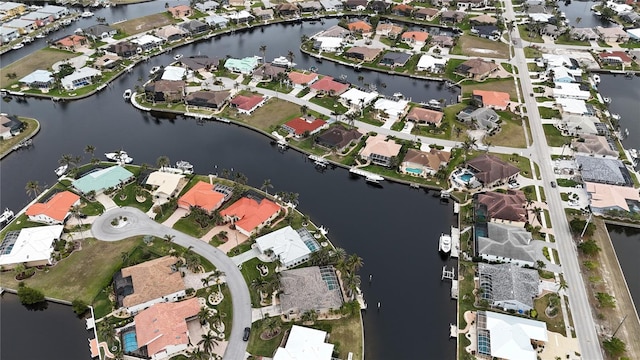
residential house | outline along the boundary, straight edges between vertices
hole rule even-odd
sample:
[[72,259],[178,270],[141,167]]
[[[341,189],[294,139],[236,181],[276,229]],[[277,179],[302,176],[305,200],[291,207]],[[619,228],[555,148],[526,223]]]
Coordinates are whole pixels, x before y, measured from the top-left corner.
[[55,21],[55,18],[53,14],[44,13],[36,11],[37,12],[31,12],[26,14],[21,17],[21,19],[35,22],[36,27],[43,27]]
[[220,60],[214,57],[210,57],[207,55],[192,55],[180,59],[179,62],[188,69],[194,71],[206,70],[207,71],[213,71],[217,70]]
[[476,214],[485,214],[486,221],[505,221],[525,224],[528,220],[528,211],[526,208],[527,200],[525,194],[520,190],[507,190],[506,193],[493,192],[493,191],[477,194],[475,201]]
[[494,156],[486,154],[481,154],[467,162],[467,169],[471,170],[474,174],[474,177],[486,187],[488,188],[500,184],[504,184],[510,181],[516,180],[520,172],[520,171],[517,167]]
[[25,4],[8,1],[6,2],[0,2],[0,20],[4,21],[17,16],[21,15],[27,11],[27,8]]
[[224,66],[227,70],[238,73],[245,74],[251,74],[258,66],[260,62],[260,57],[254,56],[247,57],[240,59],[230,58],[225,61]]
[[457,8],[460,10],[466,10],[470,9],[483,8],[488,6],[489,2],[489,0],[461,0],[457,2]]
[[377,92],[366,92],[355,88],[351,88],[339,96],[339,99],[342,104],[352,109],[358,110],[362,110],[374,101],[379,95]]
[[404,116],[409,105],[409,101],[402,99],[398,99],[378,98],[373,105],[373,109],[377,111],[377,117],[382,119],[384,121],[389,121],[394,123]]
[[474,126],[479,129],[487,130],[491,130],[499,128],[500,119],[499,115],[491,108],[485,107],[477,108],[469,107],[464,109],[455,116],[460,121]]
[[63,224],[70,214],[72,208],[80,203],[80,197],[76,194],[69,191],[61,191],[63,192],[58,192],[46,200],[47,201],[33,204],[28,207],[25,213],[29,218],[29,221],[42,223],[51,225],[58,224]]
[[379,62],[379,64],[391,67],[400,67],[405,66],[408,61],[412,56],[412,54],[403,52],[386,52],[382,57]]
[[626,167],[623,162],[617,159],[590,156],[580,155],[576,155],[575,160],[579,168],[581,177],[584,182],[589,182],[632,187],[633,183],[629,170]]
[[634,11],[627,11],[620,14],[621,19],[627,22],[632,24],[636,24],[640,22],[640,14]]
[[186,5],[178,5],[174,7],[168,7],[167,10],[174,18],[187,18],[191,16],[193,12],[191,7],[190,7]]
[[320,2],[326,12],[332,12],[341,11],[343,8],[343,2],[339,0],[322,0],[318,1]]
[[598,135],[599,130],[596,124],[600,122],[598,118],[594,116],[588,116],[576,114],[563,114],[560,123],[556,126],[567,136],[575,136]]
[[107,51],[115,54],[123,58],[128,58],[137,54],[138,47],[137,45],[127,41],[123,41],[115,44],[108,45]]
[[451,11],[447,10],[449,11],[443,11],[441,14],[440,18],[442,23],[450,23],[455,24],[459,23],[463,21],[465,17],[465,13],[460,11]]
[[10,138],[20,133],[24,129],[25,125],[21,120],[19,120],[17,116],[13,115],[0,114],[0,139],[5,140]]
[[474,101],[481,106],[491,108],[495,110],[506,110],[510,103],[510,97],[509,93],[503,92],[493,91],[477,90],[473,90],[472,96]]
[[628,54],[623,51],[603,51],[598,54],[600,61],[606,64],[617,65],[622,65],[627,67],[632,66],[633,60]]
[[328,338],[327,332],[320,330],[305,327],[296,325],[293,325],[286,339],[286,344],[282,347],[278,347],[273,357],[273,360],[311,359],[310,356],[315,360],[333,360],[334,345],[326,342]]
[[78,88],[84,87],[92,84],[95,78],[102,76],[102,71],[89,67],[82,67],[84,68],[77,69],[71,74],[61,79],[61,83],[64,88],[68,91],[72,91]]
[[107,70],[113,69],[118,66],[121,62],[122,58],[121,57],[114,54],[105,54],[95,59],[94,64],[95,67],[100,70],[109,69]]
[[71,185],[79,192],[86,195],[87,194],[93,192],[97,194],[102,193],[104,190],[111,189],[122,186],[132,181],[135,177],[132,173],[121,166],[112,166],[107,168],[97,170],[89,173],[76,180],[72,181]]
[[384,13],[385,13],[389,10],[390,6],[390,4],[382,0],[373,0],[368,4],[367,8],[377,14]]
[[40,11],[38,12],[52,14],[56,20],[67,15],[69,15],[69,11],[66,7],[60,6],[48,5],[38,10]]
[[[163,171],[154,171],[149,174],[146,179],[145,184],[153,188],[152,193],[155,203],[163,203],[168,201],[179,193],[182,188],[187,182],[183,174],[172,173]],[[180,206],[180,202],[178,202],[178,206]]]
[[553,97],[557,99],[562,98],[570,99],[587,100],[591,99],[591,94],[587,87],[580,84],[575,83],[557,82],[552,90]]
[[276,219],[281,210],[280,206],[266,198],[243,197],[220,212],[220,213],[226,221],[230,221],[238,231],[247,236],[254,235],[265,227],[270,225],[272,221]]
[[607,137],[589,134],[584,134],[577,138],[572,140],[571,147],[575,152],[584,154],[618,158],[619,154],[615,147]]
[[19,34],[24,35],[36,30],[37,26],[36,22],[31,20],[15,19],[2,24],[3,27],[8,28],[13,28],[18,30]]
[[183,100],[185,91],[186,83],[182,80],[156,80],[146,85],[144,90],[147,101],[156,102],[180,102]]
[[206,13],[210,11],[214,11],[218,9],[219,5],[219,3],[215,1],[209,0],[206,1],[197,3],[195,6],[195,8],[204,13]]
[[399,16],[407,17],[411,17],[414,11],[414,7],[411,6],[406,4],[399,4],[392,7],[392,14]]
[[19,80],[19,83],[32,88],[49,88],[54,85],[55,79],[53,75],[50,71],[38,69],[27,75]]
[[131,313],[136,313],[158,303],[175,302],[180,300],[186,296],[186,287],[181,272],[177,269],[176,264],[178,260],[172,256],[165,256],[160,258],[141,263],[136,265],[123,268],[113,276],[113,286],[116,297],[116,306],[125,308]]
[[304,313],[313,309],[317,314],[327,314],[332,310],[339,309],[343,303],[343,295],[334,269],[330,266],[312,266],[288,270],[280,272],[280,303],[283,315],[287,319],[296,319]]
[[243,10],[236,12],[228,13],[225,15],[232,23],[239,24],[248,24],[254,17],[252,14],[245,10]]
[[372,164],[388,167],[392,167],[394,164],[393,159],[397,159],[401,149],[402,145],[396,143],[392,140],[388,140],[385,135],[379,134],[375,136],[370,136],[366,139],[366,143],[359,153],[360,157],[369,160]]
[[376,34],[387,37],[387,38],[392,39],[396,39],[403,31],[403,27],[390,23],[379,23],[376,28]]
[[593,28],[589,27],[585,28],[581,28],[573,27],[569,32],[571,38],[575,40],[586,41],[593,41],[598,40],[599,36],[595,31]]
[[357,21],[350,22],[347,26],[348,29],[353,33],[361,34],[366,36],[367,35],[371,34],[373,30],[373,27],[368,23],[364,21],[360,20],[355,20]]
[[431,39],[431,43],[440,47],[445,48],[449,48],[454,46],[455,44],[455,40],[452,36],[442,35],[434,35]]
[[537,358],[538,348],[543,347],[548,340],[548,335],[546,323],[539,321],[493,312],[478,311],[476,318],[476,340],[478,344],[487,344],[487,346],[478,346],[478,353],[481,357],[510,360],[534,360]]
[[253,8],[253,14],[258,21],[265,21],[272,20],[274,17],[274,13],[273,9],[272,9]]
[[563,66],[567,68],[572,70],[579,69],[580,65],[576,59],[572,58],[567,55],[549,54],[542,54],[542,63],[548,67],[558,67]]
[[320,249],[320,245],[305,227],[295,230],[291,226],[287,226],[283,228],[256,238],[256,247],[259,252],[264,255],[271,253],[279,260],[284,269],[295,267],[304,263],[309,260],[311,253]]
[[197,91],[186,95],[184,99],[185,103],[191,106],[203,107],[208,108],[217,109],[221,109],[228,101],[230,97],[231,92],[224,90],[222,91]]
[[615,212],[640,213],[640,196],[638,190],[633,187],[610,185],[592,182],[586,182],[585,187],[589,195],[590,204],[590,208],[593,213],[599,215],[606,215],[610,212]]
[[411,46],[417,46],[421,47],[425,45],[429,36],[428,32],[422,31],[406,31],[401,36],[402,41],[406,43]]
[[2,26],[1,28],[0,26],[0,44],[6,44],[16,39],[20,36],[19,30],[14,28],[10,28]]
[[588,115],[592,115],[592,113],[584,100],[568,98],[559,98],[555,100],[557,105],[559,105],[561,109],[561,113],[564,115],[565,114]]
[[490,76],[494,72],[499,69],[498,65],[492,62],[483,60],[484,59],[476,58],[465,61],[459,65],[455,69],[455,73],[461,76],[467,77],[477,81],[482,80]]
[[358,46],[354,46],[347,50],[344,54],[345,57],[353,58],[359,60],[366,62],[372,62],[384,51],[379,48],[373,48]]
[[623,43],[629,41],[629,34],[620,27],[611,27],[607,28],[599,26],[596,26],[595,30],[602,40],[606,42],[614,42]]
[[489,15],[483,14],[470,18],[469,20],[471,24],[476,25],[484,25],[482,24],[489,25],[496,25],[497,23],[497,19]]
[[447,60],[446,58],[439,58],[431,55],[425,54],[420,57],[420,58],[416,66],[416,71],[425,71],[429,72],[434,73],[442,72],[446,66]]
[[320,33],[319,37],[334,38],[344,39],[344,38],[350,34],[349,30],[337,25],[334,25]]
[[275,12],[281,17],[291,17],[298,16],[299,14],[299,9],[295,4],[289,3],[283,3],[275,6]]
[[576,78],[580,79],[582,71],[580,69],[577,74],[573,71],[563,66],[559,67],[548,68],[547,73],[552,79],[554,83],[572,83],[576,81]]
[[490,40],[495,41],[499,40],[501,33],[497,26],[493,25],[474,25],[471,30],[471,33],[476,35],[482,38],[485,38]]
[[166,41],[156,36],[146,34],[131,40],[131,42],[135,44],[144,51],[148,51],[159,46]]
[[323,7],[321,3],[318,1],[302,1],[297,3],[298,7],[299,7],[301,12],[304,13],[314,13],[322,11]]
[[203,33],[209,30],[209,25],[205,23],[198,20],[192,20],[185,23],[182,23],[180,26],[189,34],[195,35]]
[[74,51],[78,48],[86,46],[89,42],[85,36],[77,35],[72,34],[62,38],[54,42],[55,46],[61,49],[69,51]]
[[366,10],[368,4],[368,0],[346,0],[344,3],[344,8],[348,10],[355,11],[362,11]]
[[486,300],[491,308],[497,308],[507,311],[527,312],[534,308],[534,299],[538,297],[541,293],[540,282],[540,278],[537,270],[521,268],[513,264],[494,264],[478,263],[478,286],[483,291],[478,293],[481,300]]
[[204,181],[199,181],[181,197],[179,198],[177,203],[179,208],[189,210],[193,207],[197,207],[211,213],[221,207],[226,197],[222,193],[215,191],[215,185],[209,183]]
[[181,27],[174,25],[169,25],[156,30],[155,36],[160,38],[167,42],[171,42],[180,40],[188,35],[188,31]]
[[404,159],[399,168],[400,172],[406,174],[425,178],[429,176],[433,176],[438,170],[446,166],[451,156],[451,152],[441,151],[433,148],[428,152],[426,152],[414,149],[409,149],[404,157]]
[[335,124],[328,129],[317,136],[315,142],[320,146],[330,149],[334,149],[338,152],[343,152],[358,140],[364,135],[355,129],[348,129],[339,124]]
[[213,14],[204,18],[203,21],[213,28],[224,28],[228,26],[229,20],[226,18],[222,16],[217,14]]
[[424,124],[429,125],[435,127],[440,127],[441,124],[444,117],[444,113],[442,112],[424,108],[420,107],[413,107],[409,112],[405,118],[408,121],[412,121],[416,124]]
[[267,63],[259,67],[252,73],[252,77],[258,81],[262,80],[266,80],[270,81],[277,78],[279,74],[286,73],[287,68],[281,66],[277,66]]
[[310,85],[310,89],[315,92],[319,94],[329,95],[334,96],[338,96],[342,94],[349,89],[350,85],[349,83],[338,81],[333,78],[329,76],[325,76]]
[[267,98],[259,95],[243,96],[245,95],[237,95],[232,99],[230,103],[239,113],[248,115],[260,107],[266,102]]
[[295,88],[301,89],[309,86],[318,80],[318,74],[313,72],[305,72],[303,73],[295,71],[291,71],[286,75]]
[[48,226],[43,226],[23,228],[18,230],[7,231],[0,243],[0,266],[6,270],[11,269],[21,264],[27,267],[44,266],[53,264],[52,254],[54,250],[54,244],[57,239],[61,239],[64,225],[50,225]]
[[553,24],[545,24],[540,31],[540,34],[548,36],[555,40],[556,39],[565,32],[565,29]]
[[107,25],[101,24],[97,24],[84,29],[84,33],[89,36],[96,40],[101,40],[112,37],[117,34],[117,29]]
[[429,22],[435,20],[436,17],[440,14],[440,10],[433,8],[421,8],[414,12],[414,16],[416,19]]
[[314,39],[313,47],[315,50],[319,50],[323,52],[327,52],[334,53],[338,51],[342,48],[344,39],[339,37],[327,37],[321,36]]
[[533,240],[531,233],[526,230],[521,226],[515,226],[494,222],[490,222],[486,224],[486,235],[479,235],[478,231],[478,225],[476,225],[476,255],[488,262],[493,262],[512,263],[521,266],[535,266],[537,261],[545,259],[540,248],[540,244],[545,244],[540,240]]
[[284,130],[293,135],[296,139],[301,139],[317,133],[323,129],[327,129],[328,125],[325,121],[321,119],[307,118],[297,117],[287,122],[281,126]]

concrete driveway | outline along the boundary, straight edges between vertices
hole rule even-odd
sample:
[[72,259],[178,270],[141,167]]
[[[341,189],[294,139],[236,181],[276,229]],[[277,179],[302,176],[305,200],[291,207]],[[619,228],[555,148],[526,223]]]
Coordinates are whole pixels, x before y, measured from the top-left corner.
[[[94,238],[104,241],[118,241],[129,237],[143,235],[152,235],[162,238],[167,234],[175,236],[173,242],[184,247],[191,247],[194,252],[204,257],[225,274],[227,284],[233,299],[233,316],[231,332],[223,359],[230,360],[245,359],[247,343],[242,340],[243,332],[245,327],[250,327],[252,322],[252,311],[249,290],[239,269],[224,253],[200,240],[153,221],[144,213],[136,208],[127,207],[110,209],[94,220],[91,230]],[[124,226],[116,228],[111,225],[111,221],[122,216],[128,219]]]

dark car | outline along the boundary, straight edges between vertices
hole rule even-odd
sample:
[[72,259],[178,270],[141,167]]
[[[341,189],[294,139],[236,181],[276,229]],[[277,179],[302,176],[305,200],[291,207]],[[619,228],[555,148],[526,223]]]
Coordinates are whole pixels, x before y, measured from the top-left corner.
[[250,330],[252,330],[248,327],[247,326],[244,330],[243,339],[243,341],[248,341],[250,334]]
[[556,186],[557,186],[555,181],[551,181],[551,183],[550,183],[552,187],[552,188],[556,188]]

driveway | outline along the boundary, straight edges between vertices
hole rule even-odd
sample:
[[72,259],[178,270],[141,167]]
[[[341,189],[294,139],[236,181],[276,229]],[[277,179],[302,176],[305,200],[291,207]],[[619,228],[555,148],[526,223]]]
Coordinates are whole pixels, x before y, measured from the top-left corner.
[[[247,343],[242,340],[243,332],[245,327],[250,327],[252,322],[252,311],[249,290],[239,269],[224,253],[200,240],[153,221],[144,213],[137,209],[129,207],[115,208],[107,211],[95,220],[91,230],[95,238],[104,241],[118,241],[129,237],[143,235],[152,235],[162,238],[167,234],[175,236],[173,242],[186,248],[191,246],[193,251],[207,259],[217,268],[225,273],[226,281],[233,300],[233,315],[231,334],[228,340],[229,342],[223,359],[230,360],[245,359]],[[120,216],[127,218],[127,224],[117,229],[111,225],[112,219]]]

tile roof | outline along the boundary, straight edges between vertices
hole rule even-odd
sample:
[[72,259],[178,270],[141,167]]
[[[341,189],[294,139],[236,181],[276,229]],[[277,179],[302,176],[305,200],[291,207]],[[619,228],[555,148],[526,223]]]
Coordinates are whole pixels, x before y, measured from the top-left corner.
[[264,97],[257,95],[247,96],[239,95],[232,99],[230,103],[234,105],[238,108],[244,110],[251,110],[261,102],[264,101]]
[[134,177],[133,173],[121,166],[112,166],[107,168],[98,170],[90,173],[72,182],[72,186],[74,187],[83,193],[87,193],[91,191],[95,191],[98,192],[108,188],[114,187],[119,185],[123,182],[127,181]]
[[379,55],[383,50],[379,48],[372,48],[359,46],[355,46],[350,48],[346,51],[346,54],[362,54],[365,58],[366,59],[373,59]]
[[487,207],[489,217],[493,219],[499,219],[511,221],[523,222],[527,221],[527,211],[524,207],[526,203],[526,196],[521,190],[508,190],[506,194],[497,192],[490,192],[479,194],[478,193],[477,202]]
[[289,79],[292,83],[300,85],[307,85],[317,80],[318,75],[317,74],[312,72],[306,73],[302,73],[294,71],[293,71],[288,74]]
[[637,189],[630,187],[600,184],[601,183],[586,182],[586,189],[590,196],[590,205],[594,208],[613,208],[617,207],[627,211],[631,211],[630,210],[627,200],[631,200],[636,202],[640,202],[640,196]]
[[198,207],[210,212],[218,208],[222,203],[224,199],[224,195],[218,192],[214,191],[214,187],[213,185],[203,181],[199,181],[182,196],[178,200],[178,206],[188,209],[193,206]]
[[619,152],[614,149],[607,138],[608,137],[589,134],[584,134],[579,137],[581,138],[573,139],[571,146],[578,153],[582,153],[599,155],[617,157],[619,156]]
[[[288,311],[292,309],[300,313],[310,310],[339,309],[343,302],[339,286],[335,286],[332,290],[323,278],[321,268],[316,266],[302,268],[289,270],[280,272],[281,278],[280,280],[282,292],[280,296],[282,311]],[[325,271],[330,270],[334,275],[335,273],[332,267],[324,267]]]
[[417,9],[416,14],[417,14],[429,16],[429,17],[437,15],[439,12],[439,10],[434,8],[422,8],[418,10]]
[[428,152],[421,151],[414,149],[409,149],[406,154],[404,158],[404,162],[416,163],[435,170],[439,169],[441,164],[448,162],[451,156],[450,152],[442,151],[433,148]]
[[534,306],[533,299],[539,295],[539,283],[540,279],[537,270],[522,268],[514,264],[509,263],[493,265],[484,263],[479,263],[478,268],[480,283],[487,282],[491,289],[490,293],[487,294],[493,302],[506,301],[517,301],[531,308]]
[[78,195],[69,191],[64,191],[56,194],[45,203],[36,203],[30,206],[26,211],[27,216],[45,215],[55,220],[62,222],[66,217],[71,208],[80,198]]
[[[168,347],[172,346],[189,344],[189,337],[187,324],[186,320],[195,317],[200,310],[200,305],[197,297],[179,302],[159,303],[154,305],[142,311],[134,317],[136,333],[136,339],[139,347],[146,346],[148,355],[152,356],[164,350]],[[200,339],[194,339],[195,343]]]
[[623,51],[607,51],[599,53],[599,57],[602,59],[609,58],[619,58],[622,62],[627,63],[631,63],[633,60],[628,54]]
[[633,184],[629,172],[624,164],[620,160],[615,159],[580,155],[576,155],[575,158],[576,162],[579,166],[582,179],[586,182],[594,182],[626,186],[632,186]]
[[312,121],[308,121],[302,118],[298,117],[291,120],[284,124],[287,127],[293,129],[294,133],[299,136],[304,134],[307,131],[312,132],[320,128],[326,124],[326,121],[320,119],[316,119]]
[[335,125],[326,131],[322,133],[316,138],[317,142],[323,145],[330,147],[335,147],[339,149],[343,148],[352,141],[356,140],[361,138],[363,134],[359,132],[355,129],[347,129],[340,125]]
[[406,119],[416,122],[425,122],[430,124],[439,125],[442,121],[444,114],[443,112],[435,111],[436,110],[427,109],[419,107],[413,107],[410,111],[406,117]]
[[532,235],[521,227],[492,222],[487,223],[488,231],[488,237],[478,236],[477,241],[478,248],[476,253],[490,255],[529,262],[534,262],[538,259],[536,247],[531,244],[532,239]]
[[402,34],[402,39],[405,40],[412,40],[418,42],[424,42],[428,39],[429,35],[429,33],[424,31],[407,31]]
[[396,143],[392,140],[387,140],[386,136],[379,133],[378,135],[367,138],[365,147],[361,150],[360,155],[366,158],[370,156],[371,154],[375,154],[388,157],[397,156],[401,149],[402,145]]
[[480,75],[488,73],[498,68],[497,64],[478,58],[474,58],[476,59],[471,59],[464,62],[459,65],[456,69],[456,71],[459,71],[473,75]]
[[491,91],[477,90],[473,90],[473,96],[479,96],[482,100],[483,105],[491,107],[492,106],[498,108],[506,108],[510,101],[510,94],[505,92]]
[[324,77],[317,81],[312,84],[310,88],[317,91],[322,91],[328,93],[333,91],[335,95],[339,95],[346,91],[349,88],[350,84],[336,81],[333,77],[328,76],[324,76]]
[[348,24],[348,28],[350,31],[371,32],[372,30],[372,26],[368,23],[364,21],[355,21]]
[[182,277],[179,271],[175,271],[171,268],[178,260],[171,256],[166,256],[136,265],[124,268],[121,271],[123,277],[131,277],[133,284],[133,293],[126,296],[122,302],[124,307],[131,307],[137,305],[175,293],[185,289],[185,285]]
[[223,216],[226,217],[226,216],[238,218],[240,220],[235,221],[235,225],[249,232],[251,232],[268,219],[280,211],[280,206],[273,202],[267,199],[263,199],[259,202],[252,198],[243,197],[219,213]]
[[468,165],[476,170],[475,177],[484,184],[490,184],[496,181],[508,178],[520,172],[520,171],[517,167],[498,158],[487,154],[481,154],[480,156],[468,161]]
[[86,43],[86,37],[78,35],[69,35],[57,41],[56,44],[59,45],[68,47],[72,46],[79,45]]
[[389,34],[393,34],[398,35],[403,32],[403,28],[394,24],[390,23],[379,23],[376,28],[376,32],[388,32]]

